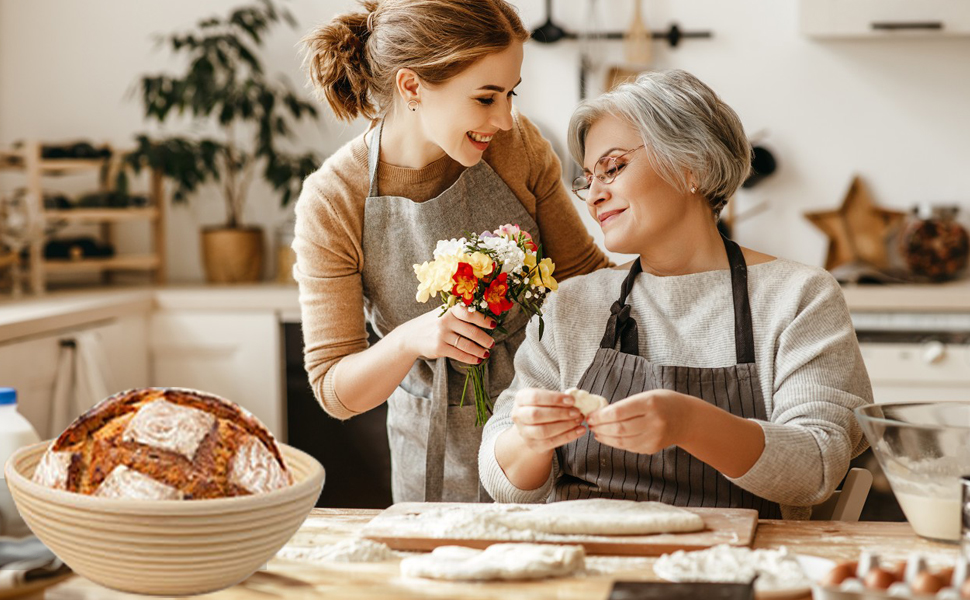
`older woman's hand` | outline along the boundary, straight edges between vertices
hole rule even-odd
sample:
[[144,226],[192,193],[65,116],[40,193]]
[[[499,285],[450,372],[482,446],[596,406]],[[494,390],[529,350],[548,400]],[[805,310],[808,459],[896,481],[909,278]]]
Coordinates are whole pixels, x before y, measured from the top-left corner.
[[587,432],[581,425],[584,416],[574,405],[574,400],[570,395],[541,389],[530,388],[517,391],[515,403],[510,415],[518,433],[527,447],[537,453],[545,453],[576,439]]
[[616,448],[642,454],[653,454],[670,446],[683,444],[690,430],[691,422],[691,413],[701,399],[668,390],[658,389],[634,395],[595,411],[589,415],[587,422],[597,441]]

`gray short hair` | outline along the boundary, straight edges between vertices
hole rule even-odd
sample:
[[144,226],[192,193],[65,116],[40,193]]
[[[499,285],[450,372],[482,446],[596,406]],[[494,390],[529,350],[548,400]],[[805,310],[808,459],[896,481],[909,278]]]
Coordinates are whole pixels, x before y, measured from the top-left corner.
[[694,76],[682,69],[643,73],[633,82],[621,84],[613,90],[579,105],[570,120],[568,140],[570,154],[579,164],[583,163],[586,137],[592,125],[602,117],[611,115],[624,119],[637,129],[645,145],[650,151],[652,165],[669,184],[686,192],[688,183],[685,171],[692,173],[700,194],[707,198],[715,217],[751,172],[751,148],[738,115],[706,85]]

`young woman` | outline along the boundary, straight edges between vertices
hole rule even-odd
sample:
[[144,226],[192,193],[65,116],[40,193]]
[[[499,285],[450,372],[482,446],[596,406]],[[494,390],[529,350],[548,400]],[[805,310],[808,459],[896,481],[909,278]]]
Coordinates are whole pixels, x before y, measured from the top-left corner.
[[[481,314],[455,309],[439,318],[440,310],[416,301],[417,280],[412,266],[429,259],[437,241],[513,223],[528,231],[555,262],[557,279],[590,272],[608,264],[587,233],[561,181],[561,164],[535,126],[512,108],[514,88],[518,86],[526,32],[513,8],[502,0],[387,0],[364,3],[364,12],[340,15],[305,38],[311,80],[339,119],[372,118],[371,128],[339,150],[306,180],[297,208],[295,276],[300,286],[306,366],[315,395],[328,414],[344,420],[388,401],[388,430],[392,459],[392,489],[394,501],[487,500],[480,489],[476,458],[482,431],[475,427],[474,401],[459,407],[465,377],[461,367],[489,358],[489,385],[494,397],[512,380],[512,356],[524,337],[525,315],[517,312],[506,321],[507,333],[499,335]],[[365,322],[371,325],[381,340],[368,348]]]
[[[486,425],[480,457],[483,484],[498,501],[525,502],[600,497],[652,500],[678,505],[757,508],[762,518],[806,518],[812,505],[827,499],[866,444],[851,410],[872,401],[871,388],[841,289],[828,272],[744,248],[718,234],[717,213],[750,172],[750,148],[738,116],[703,83],[682,70],[647,74],[579,107],[570,122],[570,153],[585,169],[573,188],[602,227],[608,250],[640,255],[630,268],[604,270],[566,282],[545,304],[546,335],[539,341],[533,325],[515,359],[516,380],[497,401],[495,414]],[[574,386],[604,396],[610,404],[589,414],[586,422],[563,390]]]

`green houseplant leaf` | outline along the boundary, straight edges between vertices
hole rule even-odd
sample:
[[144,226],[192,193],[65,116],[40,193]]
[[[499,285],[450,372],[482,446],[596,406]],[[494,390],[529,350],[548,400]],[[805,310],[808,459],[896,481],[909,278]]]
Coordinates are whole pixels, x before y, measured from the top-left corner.
[[[265,74],[259,53],[268,30],[281,21],[295,27],[295,20],[287,10],[278,8],[271,0],[259,0],[253,4],[234,9],[225,17],[213,17],[200,20],[193,31],[171,34],[159,40],[176,55],[186,57],[186,70],[180,74],[147,75],[140,78],[138,88],[146,119],[163,123],[175,115],[218,124],[222,136],[218,139],[186,135],[157,138],[144,134],[136,135],[136,148],[125,156],[125,166],[136,173],[146,167],[157,169],[174,184],[173,201],[184,201],[204,183],[220,182],[227,209],[227,228],[240,227],[247,190],[254,176],[261,175],[279,195],[284,206],[299,194],[303,179],[320,165],[320,159],[314,152],[294,153],[281,149],[281,143],[293,139],[292,123],[318,119],[317,109],[298,95],[284,79],[271,80]],[[127,173],[122,168],[115,185],[127,189]]]

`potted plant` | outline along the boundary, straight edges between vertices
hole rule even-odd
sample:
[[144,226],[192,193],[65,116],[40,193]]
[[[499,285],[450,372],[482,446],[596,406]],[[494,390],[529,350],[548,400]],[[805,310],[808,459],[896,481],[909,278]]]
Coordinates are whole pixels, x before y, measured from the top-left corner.
[[[188,67],[182,75],[144,75],[137,84],[147,119],[162,123],[174,115],[189,115],[197,122],[217,124],[220,135],[213,137],[184,135],[156,138],[145,134],[137,135],[136,149],[125,156],[125,165],[136,173],[145,167],[157,169],[174,185],[173,202],[183,202],[204,183],[219,182],[228,217],[224,225],[202,229],[202,249],[207,279],[211,282],[259,281],[263,259],[263,236],[261,228],[244,225],[242,214],[248,189],[257,173],[277,191],[284,206],[299,193],[303,179],[321,163],[315,153],[288,153],[279,146],[293,137],[290,123],[319,118],[315,107],[297,95],[283,79],[269,79],[256,52],[270,27],[282,20],[296,26],[291,13],[277,8],[271,0],[264,0],[232,10],[228,16],[201,19],[193,30],[169,35],[161,39],[176,55],[187,57]],[[123,193],[127,191],[127,176],[124,168],[118,175],[117,188]]]

